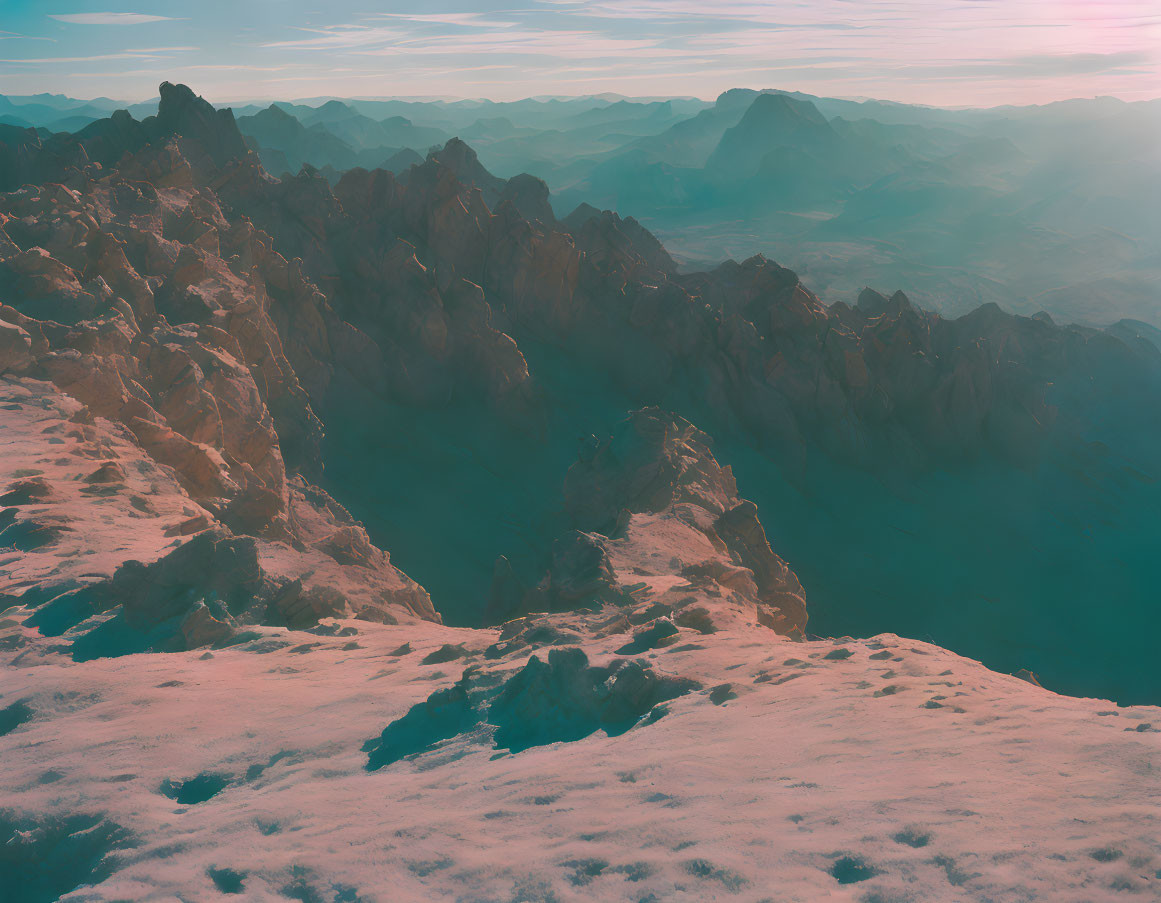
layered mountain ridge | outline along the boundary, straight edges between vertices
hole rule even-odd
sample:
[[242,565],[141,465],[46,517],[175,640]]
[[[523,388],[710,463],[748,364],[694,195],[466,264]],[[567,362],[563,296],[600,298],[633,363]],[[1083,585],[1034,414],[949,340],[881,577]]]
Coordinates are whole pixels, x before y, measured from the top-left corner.
[[[1045,309],[1055,317],[1103,327],[1123,317],[1156,323],[1157,172],[1158,104],[1097,98],[1036,106],[954,110],[870,100],[854,101],[781,90],[734,89],[711,102],[682,98],[654,101],[612,97],[532,98],[508,103],[317,98],[290,102],[234,104],[241,132],[275,177],[311,164],[333,182],[353,165],[402,171],[456,134],[470,141],[489,170],[506,178],[527,172],[546,179],[562,212],[585,201],[635,217],[658,233],[687,270],[778,249],[778,257],[824,297],[851,297],[865,284],[902,285],[923,307],[958,316],[989,300],[1026,315]],[[45,96],[0,98],[0,124],[33,127],[47,140],[53,131],[77,132],[117,106],[103,97],[90,102]],[[128,106],[137,119],[155,113],[161,98]]]
[[[918,309],[903,295],[863,291],[856,304],[823,304],[791,272],[760,256],[695,274],[679,274],[663,247],[635,221],[584,207],[558,221],[543,183],[532,177],[496,179],[462,141],[453,140],[404,173],[351,169],[333,184],[307,169],[295,177],[272,180],[246,146],[229,111],[216,111],[183,86],[163,85],[158,115],[139,123],[120,113],[70,138],[26,135],[6,147],[42,184],[5,197],[7,255],[2,264],[15,373],[34,374],[130,432],[152,457],[175,470],[189,498],[228,528],[290,545],[355,544],[367,560],[380,554],[349,515],[314,488],[328,456],[340,475],[324,478],[385,543],[441,555],[428,530],[450,529],[463,540],[463,563],[420,575],[440,584],[441,608],[462,623],[483,619],[488,583],[501,555],[514,579],[491,610],[515,613],[556,556],[551,539],[571,526],[555,502],[578,428],[604,432],[632,408],[661,403],[730,436],[729,451],[768,458],[788,490],[814,498],[835,468],[868,486],[951,472],[1089,473],[1098,495],[1126,492],[1147,478],[1149,431],[1141,449],[1123,440],[1126,411],[1152,410],[1161,382],[1161,355],[1139,330],[1103,331],[1008,315],[991,304],[955,321]],[[376,405],[410,428],[398,478],[386,470],[383,486],[477,483],[449,507],[366,506],[381,478],[355,490],[382,466],[362,449],[384,445]],[[438,463],[436,444],[455,432],[479,462],[501,455],[492,465]],[[562,423],[580,391],[605,412],[586,424]],[[472,524],[490,514],[510,525],[482,538]],[[388,586],[408,586],[383,559]],[[1114,441],[1111,461],[1091,440]],[[521,470],[530,490],[514,490]],[[333,437],[324,441],[318,413]],[[789,519],[775,533],[795,532]]]

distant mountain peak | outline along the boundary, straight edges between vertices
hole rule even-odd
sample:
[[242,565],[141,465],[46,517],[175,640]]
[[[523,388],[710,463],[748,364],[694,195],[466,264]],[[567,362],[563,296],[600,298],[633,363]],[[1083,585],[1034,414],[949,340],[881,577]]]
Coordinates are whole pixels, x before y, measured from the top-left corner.
[[788,121],[803,120],[824,127],[828,126],[828,122],[815,105],[808,101],[796,99],[781,93],[761,93],[752,102],[739,125],[750,124],[761,122]]
[[778,93],[762,93],[755,97],[738,123],[726,131],[707,163],[707,168],[734,175],[752,175],[769,152],[777,147],[814,148],[832,146],[840,141],[838,134],[813,103]]
[[243,118],[264,121],[285,123],[289,121],[298,122],[296,118],[285,110],[274,103],[250,117]]
[[752,102],[754,98],[762,93],[753,89],[736,88],[725,91],[715,99],[715,107],[721,109],[742,107]]
[[578,229],[583,226],[585,222],[595,217],[601,217],[602,211],[587,202],[581,202],[562,222],[568,229],[573,230]]

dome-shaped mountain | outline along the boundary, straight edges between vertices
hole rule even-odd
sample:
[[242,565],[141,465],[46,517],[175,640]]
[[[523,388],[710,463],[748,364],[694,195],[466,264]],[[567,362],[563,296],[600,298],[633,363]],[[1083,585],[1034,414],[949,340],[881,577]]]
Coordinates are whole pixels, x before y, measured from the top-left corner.
[[737,125],[727,130],[706,165],[708,170],[735,177],[744,177],[754,173],[765,156],[776,147],[789,146],[812,150],[830,149],[839,144],[841,139],[815,106],[811,102],[797,100],[782,94],[758,94]]

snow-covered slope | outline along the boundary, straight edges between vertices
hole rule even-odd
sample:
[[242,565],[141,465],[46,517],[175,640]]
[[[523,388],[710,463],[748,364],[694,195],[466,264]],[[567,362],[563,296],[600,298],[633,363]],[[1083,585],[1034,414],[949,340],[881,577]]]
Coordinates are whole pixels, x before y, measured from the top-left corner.
[[[886,634],[869,640],[805,638],[802,586],[768,545],[752,504],[739,500],[731,471],[714,460],[706,437],[685,421],[648,409],[634,414],[611,440],[587,445],[565,484],[566,503],[581,528],[615,520],[601,532],[570,531],[557,540],[551,569],[539,587],[519,588],[499,570],[492,604],[573,609],[520,616],[493,630],[454,629],[431,621],[316,618],[306,630],[260,622],[217,597],[221,576],[173,570],[214,531],[199,532],[149,568],[125,564],[105,586],[126,593],[126,572],[153,578],[152,589],[85,618],[76,615],[76,592],[39,605],[21,597],[0,615],[0,872],[3,900],[213,900],[225,895],[310,901],[858,900],[873,901],[1157,899],[1161,889],[1158,823],[1161,711],[1061,696],[935,646]],[[48,495],[20,509],[26,519],[57,506],[80,529],[106,537],[135,534],[117,489],[102,508],[77,488],[90,460],[84,438],[67,435],[61,458],[35,457]],[[5,562],[9,575],[38,573],[40,585],[53,586],[35,550]],[[282,580],[270,561],[295,561],[296,551],[258,556],[265,582]],[[123,621],[135,642],[114,646],[100,636]],[[320,576],[351,592],[353,564]],[[155,494],[173,509],[184,496],[159,485]],[[158,626],[149,606],[177,613]]]
[[[225,891],[255,899],[348,900],[652,900],[1073,901],[1159,899],[1158,809],[1161,711],[1062,697],[932,646],[888,635],[868,640],[796,642],[764,629],[730,627],[708,635],[680,627],[677,644],[631,656],[616,655],[628,637],[600,634],[596,619],[559,614],[524,627],[583,651],[590,668],[629,657],[662,679],[681,678],[701,685],[654,707],[631,730],[612,737],[601,731],[508,753],[503,747],[505,717],[489,715],[441,741],[437,718],[414,718],[408,738],[422,750],[371,771],[364,744],[424,700],[465,678],[472,694],[502,693],[533,655],[546,664],[562,654],[537,645],[495,659],[484,655],[496,632],[336,621],[316,636],[268,628],[247,645],[218,651],[139,655],[77,664],[49,650],[52,644],[6,621],[2,706],[25,705],[30,718],[0,738],[5,840],[0,862],[29,883],[4,899],[42,900],[85,881],[67,900],[216,899]],[[520,702],[550,736],[582,734],[596,724],[541,674]]]

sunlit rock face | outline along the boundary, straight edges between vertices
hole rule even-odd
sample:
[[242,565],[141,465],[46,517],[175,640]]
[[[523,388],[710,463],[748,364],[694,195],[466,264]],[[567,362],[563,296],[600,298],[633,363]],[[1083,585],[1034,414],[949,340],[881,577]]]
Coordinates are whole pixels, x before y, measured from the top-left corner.
[[[1005,578],[1006,554],[1044,566],[1029,547],[996,548],[1025,505],[1052,496],[1060,526],[1043,538],[1058,556],[1079,535],[1092,555],[1108,554],[1093,518],[1148,516],[1161,354],[1132,323],[1104,332],[1009,315],[991,305],[952,321],[868,289],[852,304],[824,304],[788,270],[762,257],[686,275],[638,221],[589,208],[559,220],[539,179],[492,177],[467,143],[452,140],[398,175],[382,169],[271,178],[226,114],[183,87],[164,84],[158,115],[140,123],[120,113],[69,138],[0,131],[0,161],[14,161],[0,200],[0,753],[8,791],[0,804],[0,887],[13,901],[246,897],[355,900],[765,899],[772,888],[793,899],[1154,899],[1158,858],[1145,806],[1159,710],[1066,696],[879,626],[868,639],[814,637],[818,622],[888,624],[899,616],[892,579],[925,591],[931,571]],[[1134,653],[1153,636],[1141,630],[1071,669],[1082,683],[1103,669],[1122,703],[1152,692]],[[954,634],[971,651],[990,628],[1001,660],[1039,666],[1002,626],[1007,615],[929,597],[925,624],[970,615],[977,629]],[[1131,549],[1122,549],[1124,599],[1146,572]],[[1104,630],[1074,586],[1058,606],[1088,612],[1087,635]],[[879,506],[913,519],[869,531]],[[1046,636],[1047,662],[1068,644]],[[975,528],[995,536],[978,556]],[[806,115],[785,103],[769,115]]]
[[[41,575],[40,597],[103,577],[114,578],[108,587],[85,589],[86,600],[67,603],[71,614],[53,619],[59,630],[124,603],[132,549],[146,565],[165,555],[164,579],[146,569],[136,583],[161,581],[179,591],[221,601],[231,597],[230,588],[209,583],[221,560],[168,549],[203,531],[217,530],[219,548],[246,549],[251,568],[304,601],[260,608],[241,600],[245,620],[309,621],[318,617],[360,613],[373,618],[436,617],[424,591],[395,570],[343,507],[309,482],[321,473],[321,425],[282,345],[282,330],[295,332],[297,344],[325,345],[327,301],[246,219],[228,219],[207,180],[253,165],[228,114],[218,113],[183,86],[163,86],[159,116],[143,123],[96,125],[75,143],[121,140],[120,153],[102,151],[121,164],[106,169],[80,166],[67,173],[73,187],[48,182],[3,195],[3,360],[11,472],[30,471],[54,492],[8,509],[12,530],[57,538],[55,550],[42,541],[18,567]],[[200,646],[198,637],[222,639],[236,611],[201,614],[192,596],[175,604],[200,624],[177,628],[186,637],[157,642]],[[37,569],[36,556],[62,557],[69,545],[87,555],[105,548],[104,534],[124,559],[111,554]],[[178,615],[147,593],[142,617],[153,626]],[[324,381],[330,365],[322,355],[310,372],[313,382]],[[129,605],[119,618],[132,623],[135,609]]]

